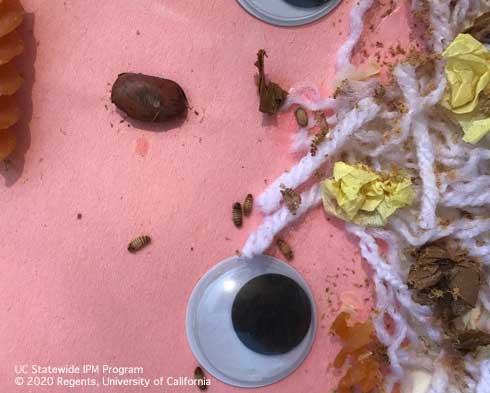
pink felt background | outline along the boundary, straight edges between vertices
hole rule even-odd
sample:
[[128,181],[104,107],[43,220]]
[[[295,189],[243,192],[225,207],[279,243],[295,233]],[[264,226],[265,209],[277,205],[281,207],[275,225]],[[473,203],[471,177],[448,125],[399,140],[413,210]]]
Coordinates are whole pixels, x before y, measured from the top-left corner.
[[[351,1],[345,1],[330,16],[309,26],[288,29],[269,26],[251,17],[232,0],[181,1],[173,0],[22,0],[28,13],[23,29],[27,51],[20,60],[26,81],[21,97],[25,112],[18,129],[20,146],[7,168],[0,168],[6,184],[0,186],[0,392],[66,392],[68,388],[40,388],[14,387],[14,364],[32,363],[50,365],[93,363],[145,367],[145,377],[170,376],[191,376],[196,363],[185,339],[185,307],[193,286],[210,267],[238,250],[261,219],[257,210],[240,231],[231,223],[231,204],[251,192],[256,195],[272,180],[299,158],[288,152],[290,137],[295,127],[291,112],[267,122],[257,110],[257,97],[253,81],[255,54],[262,47],[270,54],[266,64],[268,74],[285,87],[304,81],[316,84],[328,94],[337,50],[346,35]],[[347,238],[340,223],[328,220],[319,208],[285,233],[297,255],[292,265],[302,273],[313,290],[321,320],[311,355],[293,375],[273,386],[262,388],[261,392],[326,392],[336,384],[336,374],[327,369],[338,347],[327,331],[342,300],[369,307],[370,290],[363,288],[366,275],[355,245]],[[142,130],[140,124],[123,122],[110,101],[110,86],[119,72],[136,71],[176,79],[184,88],[193,108],[186,122],[165,132]],[[147,232],[154,243],[135,256],[125,250],[130,239]],[[79,392],[103,391],[118,392],[143,390],[127,388],[77,388]],[[210,393],[238,391],[213,379]],[[190,392],[197,388],[149,388],[153,392]],[[403,30],[398,20],[394,31]]]

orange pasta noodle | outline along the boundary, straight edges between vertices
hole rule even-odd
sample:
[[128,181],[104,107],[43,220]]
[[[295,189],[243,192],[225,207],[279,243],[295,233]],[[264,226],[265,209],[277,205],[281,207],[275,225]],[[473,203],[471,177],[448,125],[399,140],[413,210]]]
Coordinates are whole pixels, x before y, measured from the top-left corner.
[[22,39],[16,30],[22,22],[24,14],[23,7],[18,0],[0,0],[0,161],[6,158],[14,151],[16,144],[16,138],[11,128],[18,122],[21,112],[15,99],[14,95],[18,90],[22,83],[22,79],[13,63],[11,61],[23,52],[24,46]]

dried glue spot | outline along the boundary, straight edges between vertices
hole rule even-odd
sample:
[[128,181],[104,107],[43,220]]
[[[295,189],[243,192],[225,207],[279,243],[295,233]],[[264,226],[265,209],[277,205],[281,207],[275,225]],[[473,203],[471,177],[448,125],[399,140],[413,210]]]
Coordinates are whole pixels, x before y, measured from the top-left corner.
[[244,285],[237,294],[232,307],[232,320],[234,329],[240,340],[245,346],[255,352],[266,355],[277,355],[289,352],[302,342],[310,327],[312,315],[311,304],[305,291],[291,278],[278,274],[266,274],[254,278]]
[[346,312],[353,313],[358,312],[366,308],[366,304],[365,300],[361,299],[359,295],[349,291],[341,292],[340,300],[341,298],[340,312]]
[[149,148],[149,144],[146,138],[144,137],[140,137],[136,140],[136,144],[135,151],[139,156],[144,157],[147,155]]

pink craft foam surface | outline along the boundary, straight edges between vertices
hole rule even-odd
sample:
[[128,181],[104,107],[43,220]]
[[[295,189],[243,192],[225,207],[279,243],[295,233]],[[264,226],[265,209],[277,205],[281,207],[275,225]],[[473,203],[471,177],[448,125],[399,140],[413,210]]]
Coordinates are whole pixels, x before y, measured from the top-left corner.
[[[257,197],[265,186],[301,157],[289,152],[290,138],[296,128],[291,111],[269,120],[259,114],[253,66],[258,48],[267,49],[266,72],[284,88],[305,81],[319,86],[324,95],[330,92],[337,49],[345,38],[352,1],[344,1],[330,16],[308,26],[288,29],[270,26],[253,18],[232,0],[185,1],[81,0],[23,0],[28,15],[21,30],[26,40],[26,52],[18,61],[27,80],[20,95],[25,117],[18,127],[19,148],[6,168],[1,169],[5,182],[0,187],[0,284],[0,392],[68,392],[68,387],[16,387],[14,367],[20,364],[57,365],[86,363],[144,367],[145,378],[191,376],[196,364],[185,337],[186,303],[195,284],[207,270],[242,247],[249,233],[261,222],[258,208],[239,231],[231,222],[231,205],[251,191]],[[275,385],[259,389],[264,392],[325,392],[334,387],[340,374],[328,368],[340,346],[329,334],[329,327],[343,301],[359,306],[361,315],[369,315],[372,289],[365,287],[366,271],[354,241],[347,237],[340,222],[328,219],[319,207],[283,233],[295,251],[294,267],[306,278],[314,293],[320,319],[317,337],[310,355],[294,374]],[[176,80],[184,87],[192,108],[185,122],[164,127],[167,132],[153,132],[158,128],[125,121],[110,102],[110,86],[119,73],[128,71],[147,73]],[[141,234],[151,235],[153,243],[135,256],[126,251],[128,241]],[[142,392],[143,388],[119,387],[77,387],[78,392]],[[149,387],[147,392],[193,392],[197,387]],[[380,26],[381,32],[392,29],[389,38],[395,42],[402,28],[399,22]],[[210,393],[239,391],[212,378]],[[278,255],[274,246],[268,253]]]

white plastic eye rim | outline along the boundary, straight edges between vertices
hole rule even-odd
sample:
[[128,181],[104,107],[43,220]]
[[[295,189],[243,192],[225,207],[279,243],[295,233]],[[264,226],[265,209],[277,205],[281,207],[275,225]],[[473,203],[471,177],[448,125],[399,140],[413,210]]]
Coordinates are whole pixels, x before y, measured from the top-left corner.
[[285,27],[305,25],[313,22],[321,18],[329,13],[338,6],[341,0],[329,0],[326,4],[310,9],[307,8],[303,9],[296,7],[281,0],[269,0],[260,2],[261,5],[267,4],[267,9],[261,8],[257,1],[258,0],[237,0],[240,5],[249,13],[255,17],[267,23],[278,26],[285,26]]
[[[250,388],[265,386],[277,382],[286,377],[299,367],[310,352],[316,334],[317,324],[317,313],[313,296],[307,284],[298,272],[287,264],[275,258],[263,254],[250,259],[235,256],[221,262],[208,271],[200,280],[195,287],[189,300],[186,313],[186,333],[189,344],[194,355],[201,366],[209,373],[222,382],[234,386]],[[250,350],[240,341],[233,329],[231,318],[231,306],[238,290],[247,282],[257,276],[269,273],[276,273],[284,275],[293,279],[303,288],[311,302],[312,316],[310,328],[303,340],[298,346],[288,353],[280,355],[261,355]],[[213,325],[214,318],[205,319],[209,314],[199,314],[199,305],[213,294],[212,284],[217,285],[221,282],[231,295],[219,301],[226,309],[230,308],[229,317],[225,318],[224,324],[229,324],[223,335],[211,334],[201,343],[198,325],[201,321],[202,331],[215,332]],[[251,273],[240,278],[240,282],[233,285],[224,277],[244,270]],[[224,362],[228,368],[234,368],[234,373],[228,369],[228,373],[215,366],[217,356],[230,357]],[[220,346],[215,342],[220,341],[228,341],[225,346],[226,351],[215,350]],[[246,363],[246,367],[240,368],[240,363]],[[236,356],[232,353],[240,351]],[[206,352],[214,358],[210,359]]]

